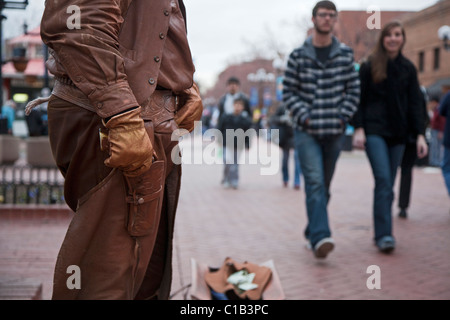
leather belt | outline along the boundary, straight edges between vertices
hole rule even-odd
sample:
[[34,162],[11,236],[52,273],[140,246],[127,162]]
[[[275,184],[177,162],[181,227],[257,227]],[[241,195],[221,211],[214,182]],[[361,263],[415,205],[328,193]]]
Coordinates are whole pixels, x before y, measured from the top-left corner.
[[[157,127],[162,122],[173,119],[177,109],[177,96],[170,90],[164,89],[166,90],[155,90],[147,101],[147,103],[143,103],[141,113],[141,117],[145,120],[154,122],[154,127]],[[96,112],[95,108],[90,103],[87,97],[75,86],[73,84],[69,78],[57,78],[52,93],[60,98],[76,104],[92,112]]]
[[149,120],[153,122],[155,128],[161,123],[165,121],[173,119],[177,108],[177,98],[171,90],[155,90],[152,94],[150,98],[148,103],[144,106],[142,106],[141,117],[145,120]]

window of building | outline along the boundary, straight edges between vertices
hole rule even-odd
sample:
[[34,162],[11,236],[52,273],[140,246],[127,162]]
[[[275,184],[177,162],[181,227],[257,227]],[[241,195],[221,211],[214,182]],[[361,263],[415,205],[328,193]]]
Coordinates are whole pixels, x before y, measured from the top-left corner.
[[423,72],[424,70],[424,52],[422,51],[419,52],[419,57],[418,66],[419,72]]
[[438,70],[440,67],[440,49],[439,47],[434,49],[434,70]]

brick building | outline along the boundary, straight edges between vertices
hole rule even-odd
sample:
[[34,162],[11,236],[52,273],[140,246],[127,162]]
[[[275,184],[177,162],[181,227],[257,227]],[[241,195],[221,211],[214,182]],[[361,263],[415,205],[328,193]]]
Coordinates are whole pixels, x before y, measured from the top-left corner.
[[450,89],[450,50],[444,48],[443,41],[438,38],[438,29],[444,25],[450,25],[450,0],[441,0],[434,5],[406,17],[402,21],[405,29],[407,40],[403,52],[415,65],[417,69],[420,83],[426,87],[430,95],[435,95],[440,96],[444,92]]
[[[5,52],[6,62],[2,67],[2,71],[4,90],[4,99],[19,99],[18,103],[22,105],[27,102],[21,99],[31,100],[40,95],[45,83],[45,71],[43,44],[40,35],[40,28],[39,26],[19,36],[5,40]],[[24,70],[17,70],[13,63],[14,53],[16,49],[23,49],[24,57],[27,62]],[[53,76],[47,72],[50,89],[52,86]],[[14,96],[19,93],[20,98]]]
[[[375,45],[380,31],[380,29],[369,29],[367,25],[372,22],[372,17],[374,13],[363,11],[347,11],[339,11],[338,20],[335,26],[334,31],[335,36],[342,42],[346,44],[352,48],[354,52],[355,61],[359,62],[367,56]],[[379,11],[379,24],[382,26],[392,20],[399,20],[412,14],[412,11]],[[308,30],[308,35],[312,33],[313,29]]]
[[[441,0],[435,4],[422,10],[417,12],[407,11],[380,11],[381,26],[392,20],[400,20],[404,26],[406,34],[406,42],[402,53],[413,62],[417,68],[420,84],[426,87],[431,96],[440,96],[444,92],[450,89],[450,51],[445,49],[443,45],[443,41],[439,39],[437,32],[441,26],[450,24],[450,0]],[[359,62],[368,55],[375,44],[379,33],[379,29],[369,29],[366,24],[368,19],[372,14],[364,11],[341,11],[335,29],[335,35],[343,42],[349,45],[354,51],[356,61]],[[312,30],[307,31],[310,34]]]
[[[434,5],[417,12],[411,11],[380,11],[380,27],[392,20],[399,20],[404,24],[407,40],[403,52],[415,65],[418,71],[420,83],[428,89],[430,95],[441,95],[443,91],[450,89],[450,51],[444,49],[443,42],[437,37],[437,30],[443,25],[450,24],[450,0],[441,0]],[[368,55],[375,45],[380,29],[369,29],[367,23],[373,12],[345,10],[339,12],[338,19],[334,32],[336,36],[354,50],[355,61],[359,62]],[[231,74],[241,78],[243,91],[248,93],[252,84],[247,81],[247,74],[255,71],[259,68],[264,68],[268,72],[277,73],[270,60],[260,59],[230,66],[220,74],[214,87],[204,94],[213,101],[225,92],[226,80]],[[275,83],[272,83],[273,93],[275,95]],[[308,29],[307,35],[311,34],[313,29]]]

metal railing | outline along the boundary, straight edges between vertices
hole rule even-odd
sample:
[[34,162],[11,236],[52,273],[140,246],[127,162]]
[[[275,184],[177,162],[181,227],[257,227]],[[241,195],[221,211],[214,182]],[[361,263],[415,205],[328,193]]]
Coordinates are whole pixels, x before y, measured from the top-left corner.
[[65,204],[63,190],[64,180],[57,167],[38,167],[27,165],[0,165],[0,204]]

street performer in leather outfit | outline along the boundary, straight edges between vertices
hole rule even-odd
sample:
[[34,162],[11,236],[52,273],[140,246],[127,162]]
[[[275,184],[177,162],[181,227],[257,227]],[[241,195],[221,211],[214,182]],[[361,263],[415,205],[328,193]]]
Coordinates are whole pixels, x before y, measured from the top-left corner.
[[[48,69],[55,77],[55,85],[48,104],[49,135],[53,154],[57,165],[65,178],[65,200],[75,214],[69,227],[57,259],[54,276],[53,299],[168,299],[170,293],[173,231],[180,186],[181,167],[171,161],[171,151],[179,143],[170,137],[177,128],[193,131],[195,121],[200,120],[203,108],[198,88],[193,81],[194,67],[186,34],[185,8],[182,0],[60,0],[47,1],[41,24],[41,37],[50,49],[51,57],[47,62]],[[78,288],[70,285],[73,266],[79,267],[80,279]],[[79,26],[73,24],[74,18],[79,8]]]

